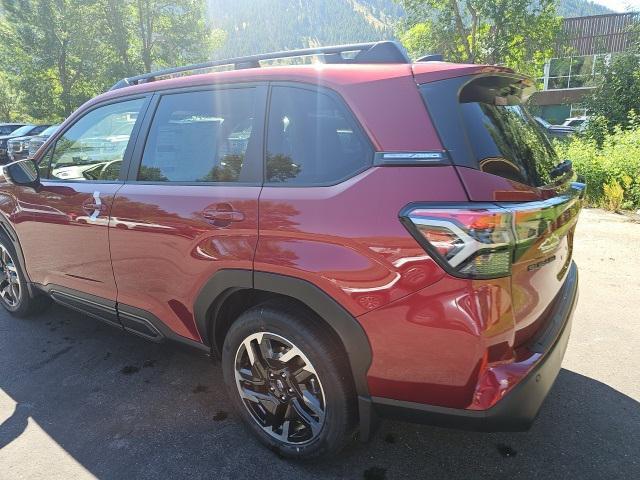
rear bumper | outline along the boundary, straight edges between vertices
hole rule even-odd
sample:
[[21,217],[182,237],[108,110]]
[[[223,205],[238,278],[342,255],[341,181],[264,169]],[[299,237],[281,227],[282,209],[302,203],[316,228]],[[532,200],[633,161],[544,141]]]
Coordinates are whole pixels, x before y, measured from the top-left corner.
[[530,349],[535,352],[544,353],[540,360],[522,380],[502,399],[492,407],[486,410],[471,410],[442,407],[376,397],[371,397],[371,406],[373,411],[380,416],[413,422],[478,431],[520,431],[527,430],[535,419],[542,404],[553,384],[559,372],[569,339],[572,317],[578,297],[578,272],[574,262],[569,270],[566,280],[551,312],[547,327],[531,342]]

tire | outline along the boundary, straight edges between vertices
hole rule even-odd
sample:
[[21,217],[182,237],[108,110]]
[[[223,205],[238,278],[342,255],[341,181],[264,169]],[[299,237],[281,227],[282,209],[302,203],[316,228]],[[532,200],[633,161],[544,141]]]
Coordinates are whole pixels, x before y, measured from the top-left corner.
[[[233,406],[243,419],[246,426],[269,448],[284,457],[303,459],[336,454],[354,438],[357,421],[355,392],[349,366],[338,340],[314,314],[300,308],[293,308],[285,303],[266,303],[247,310],[231,326],[225,338],[222,353],[222,365],[225,381]],[[254,363],[252,368],[247,346],[253,349]],[[241,385],[245,394],[245,399],[240,394]],[[288,426],[288,433],[284,432],[285,421]],[[282,411],[287,420],[281,421]],[[244,382],[249,377],[253,383]]]
[[36,295],[30,294],[26,278],[19,261],[14,245],[5,234],[0,234],[0,303],[12,316],[23,318],[43,311],[51,303],[50,298],[42,294]]

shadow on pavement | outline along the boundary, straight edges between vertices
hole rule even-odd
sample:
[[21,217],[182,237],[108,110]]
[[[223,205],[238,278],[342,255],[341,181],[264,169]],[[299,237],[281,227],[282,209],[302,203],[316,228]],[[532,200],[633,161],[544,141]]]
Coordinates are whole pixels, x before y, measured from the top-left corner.
[[[373,441],[355,445],[337,459],[311,463],[288,463],[263,448],[244,430],[226,398],[220,367],[210,360],[167,345],[155,345],[98,324],[84,316],[55,307],[40,317],[20,322],[0,312],[0,387],[17,405],[15,413],[0,425],[0,450],[22,435],[28,440],[27,417],[31,418],[80,465],[99,478],[299,478],[355,478],[373,480],[383,478],[562,478],[635,478],[640,470],[640,403],[603,383],[563,369],[532,430],[524,433],[487,434],[464,432],[385,421]],[[21,457],[11,458],[9,467],[19,473],[21,462],[34,461],[34,453],[46,457],[46,445],[39,444]]]

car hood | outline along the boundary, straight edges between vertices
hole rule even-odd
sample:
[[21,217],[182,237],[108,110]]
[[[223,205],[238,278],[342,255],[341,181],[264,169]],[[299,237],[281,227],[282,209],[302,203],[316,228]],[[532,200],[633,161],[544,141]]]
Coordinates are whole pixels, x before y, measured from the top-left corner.
[[44,141],[50,137],[50,135],[36,135],[34,136],[30,136],[31,140],[42,140]]
[[4,135],[0,136],[0,141],[7,140],[15,138],[17,138],[17,136],[10,134],[8,135]]

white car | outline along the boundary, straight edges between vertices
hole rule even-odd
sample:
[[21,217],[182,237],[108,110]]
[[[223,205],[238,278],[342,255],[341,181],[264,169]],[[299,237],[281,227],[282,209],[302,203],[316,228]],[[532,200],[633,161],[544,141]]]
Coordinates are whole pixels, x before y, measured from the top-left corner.
[[572,117],[567,119],[563,122],[562,126],[574,128],[577,131],[581,131],[585,129],[588,124],[589,118],[585,116],[578,117]]

